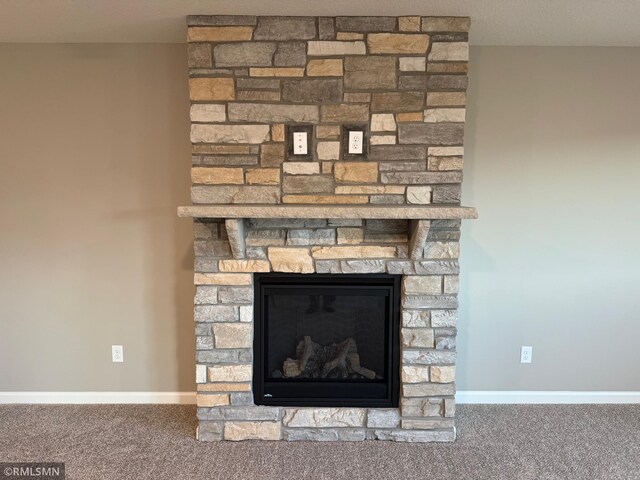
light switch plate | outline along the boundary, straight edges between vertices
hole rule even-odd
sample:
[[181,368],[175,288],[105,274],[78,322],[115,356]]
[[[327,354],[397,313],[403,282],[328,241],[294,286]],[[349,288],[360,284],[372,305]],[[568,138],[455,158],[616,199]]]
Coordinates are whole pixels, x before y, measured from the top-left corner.
[[293,155],[308,155],[308,141],[306,132],[293,132]]

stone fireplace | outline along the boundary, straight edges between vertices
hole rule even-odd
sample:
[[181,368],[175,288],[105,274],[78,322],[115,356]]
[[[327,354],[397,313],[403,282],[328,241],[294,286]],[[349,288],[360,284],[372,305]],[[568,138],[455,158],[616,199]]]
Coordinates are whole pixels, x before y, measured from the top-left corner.
[[455,348],[461,219],[476,217],[475,209],[460,206],[469,18],[452,17],[301,17],[193,16],[188,19],[192,160],[192,206],[179,207],[179,215],[194,218],[196,365],[199,440],[340,440],[453,441],[455,437]]

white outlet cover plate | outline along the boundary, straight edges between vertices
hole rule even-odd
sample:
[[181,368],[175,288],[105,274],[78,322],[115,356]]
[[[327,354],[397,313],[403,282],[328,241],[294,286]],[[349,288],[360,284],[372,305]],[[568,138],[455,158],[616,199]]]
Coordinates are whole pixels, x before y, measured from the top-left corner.
[[308,150],[307,133],[305,132],[293,132],[293,155],[308,155]]
[[120,363],[124,362],[123,355],[123,346],[121,345],[112,345],[112,362],[116,363]]
[[521,349],[521,363],[532,363],[532,346],[522,346]]
[[363,154],[363,131],[349,131],[349,141],[348,154]]

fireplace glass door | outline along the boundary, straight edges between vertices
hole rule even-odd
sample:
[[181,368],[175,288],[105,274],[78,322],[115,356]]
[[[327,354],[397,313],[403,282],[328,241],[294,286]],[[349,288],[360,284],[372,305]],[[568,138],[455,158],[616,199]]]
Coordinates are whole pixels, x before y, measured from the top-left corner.
[[399,324],[398,313],[399,275],[337,275],[257,274],[255,279],[254,394],[256,404],[268,405],[393,407],[398,403]]

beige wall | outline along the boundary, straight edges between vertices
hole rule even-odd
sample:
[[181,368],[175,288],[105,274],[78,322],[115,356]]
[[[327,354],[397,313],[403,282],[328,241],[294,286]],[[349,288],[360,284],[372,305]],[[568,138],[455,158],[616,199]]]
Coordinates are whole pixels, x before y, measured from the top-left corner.
[[[640,239],[640,48],[489,48],[472,49],[463,202],[478,207],[480,219],[463,226],[461,317],[459,336],[459,388],[465,390],[640,390]],[[533,345],[533,365],[519,364],[520,345]]]
[[[193,391],[194,347],[192,311],[191,224],[175,217],[175,206],[189,202],[188,98],[186,84],[186,54],[184,45],[0,45],[0,341],[0,390],[80,390]],[[640,336],[640,205],[636,195],[640,172],[640,49],[482,47],[472,49],[465,167],[464,204],[478,206],[481,219],[466,224],[463,232],[459,386],[460,390],[640,390],[640,350],[634,345]],[[519,346],[534,345],[534,364],[519,365]],[[124,344],[125,364],[111,364],[110,345]]]
[[[0,44],[0,236],[0,390],[74,390],[189,391],[194,389],[194,340],[193,335],[191,221],[176,219],[176,206],[189,201],[190,159],[186,53],[185,45],[16,45]],[[111,344],[124,344],[125,364],[111,364]]]

